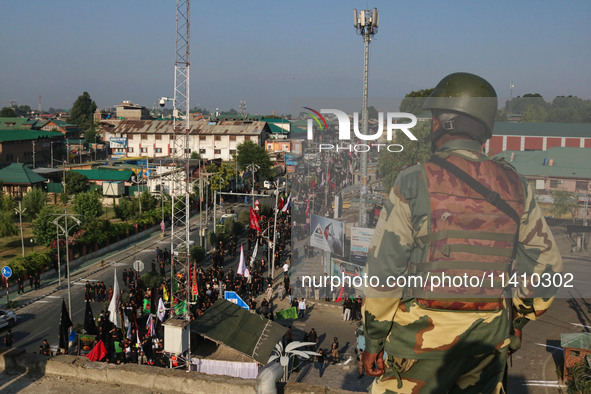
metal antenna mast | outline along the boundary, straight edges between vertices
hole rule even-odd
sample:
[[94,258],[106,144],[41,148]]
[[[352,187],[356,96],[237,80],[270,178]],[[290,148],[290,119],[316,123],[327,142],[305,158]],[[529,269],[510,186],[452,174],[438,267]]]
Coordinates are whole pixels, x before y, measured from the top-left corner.
[[[189,146],[190,119],[189,108],[189,94],[190,80],[189,76],[190,56],[189,46],[190,24],[190,0],[177,0],[176,25],[176,47],[173,108],[173,148],[171,154],[173,162],[174,173],[171,184],[172,210],[171,237],[171,287],[172,305],[171,314],[175,314],[175,305],[186,301],[186,311],[176,315],[183,316],[185,320],[190,321],[190,302],[191,298],[189,277],[190,269],[189,246],[190,224],[190,204],[189,197],[190,193]],[[184,268],[185,285],[184,289],[179,282],[175,289],[175,274],[179,268]],[[190,363],[190,335],[187,362],[188,366]]]

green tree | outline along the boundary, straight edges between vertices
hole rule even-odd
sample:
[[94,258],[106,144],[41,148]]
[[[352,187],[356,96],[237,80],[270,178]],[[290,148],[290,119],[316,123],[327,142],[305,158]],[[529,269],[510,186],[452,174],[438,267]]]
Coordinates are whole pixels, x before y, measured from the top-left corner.
[[193,151],[192,153],[191,151],[190,159],[197,160],[201,159],[201,155],[197,152]]
[[220,191],[225,189],[229,184],[231,179],[235,178],[236,174],[235,168],[232,164],[228,163],[221,163],[221,166],[213,165],[208,168],[208,172],[213,173],[210,177],[210,184],[209,186],[211,191]]
[[12,213],[7,211],[0,211],[0,236],[5,237],[18,234],[18,229],[15,223]]
[[378,170],[380,175],[383,179],[384,190],[389,191],[392,187],[397,176],[402,170],[410,165],[425,162],[429,159],[432,153],[430,146],[423,141],[430,132],[430,121],[421,121],[413,129],[413,134],[417,137],[418,141],[409,141],[404,144],[404,150],[398,153],[394,153],[383,151],[378,157]]
[[544,122],[548,119],[548,114],[546,110],[543,106],[537,105],[529,105],[526,109],[522,114],[522,119],[521,117],[522,122]]
[[22,201],[22,205],[26,210],[24,213],[26,217],[32,220],[36,218],[41,209],[46,205],[47,201],[47,195],[44,191],[39,188],[33,188],[24,196]]
[[33,223],[33,231],[35,242],[38,244],[47,246],[56,240],[57,231],[56,226],[53,222],[60,212],[57,207],[50,205],[45,205],[41,210]]
[[91,129],[94,123],[93,120],[94,112],[96,111],[97,107],[96,103],[92,100],[88,92],[84,91],[82,95],[79,96],[73,104],[71,112],[69,119],[69,122],[77,124],[79,128],[85,131]]
[[14,208],[16,207],[16,203],[12,197],[8,194],[4,193],[0,191],[0,210],[3,211],[13,212]]
[[130,198],[126,197],[119,200],[119,202],[114,208],[114,210],[116,217],[122,220],[127,220],[133,217],[137,214],[136,206]]
[[157,207],[158,201],[148,190],[144,190],[140,195],[138,198],[141,200],[141,204],[142,212],[146,212],[152,210]]
[[433,90],[433,88],[430,89],[425,89],[414,91],[409,92],[411,93],[406,94],[400,105],[400,111],[403,112],[411,113],[417,116],[427,111],[423,110],[423,104],[426,98],[429,97]]
[[78,172],[73,171],[69,171],[65,173],[66,193],[69,195],[81,193],[86,191],[88,183],[88,178],[84,175]]
[[98,193],[94,192],[83,192],[75,195],[73,199],[73,206],[74,212],[82,217],[82,222],[85,223],[89,222],[91,220],[101,216],[104,212],[102,204],[102,197]]
[[575,194],[564,190],[559,190],[552,193],[554,201],[550,209],[550,213],[555,217],[561,217],[568,214],[572,215],[574,222],[576,211],[578,207],[578,202]]
[[84,139],[89,143],[101,142],[101,136],[99,126],[100,128],[100,124],[96,123],[93,121],[84,132]]
[[271,171],[272,164],[267,151],[262,147],[251,141],[245,141],[245,142],[237,146],[237,163],[240,170],[246,170],[247,166],[253,163],[259,165],[259,168],[256,174],[258,179],[268,179],[272,177],[272,169]]
[[204,259],[206,254],[205,250],[206,249],[201,246],[194,246],[190,247],[190,253],[191,261],[199,263],[202,263]]
[[17,117],[17,115],[14,109],[10,107],[3,107],[0,111],[0,117]]
[[31,113],[32,111],[30,106],[28,105],[21,105],[17,107],[14,107],[14,109],[17,114],[17,116],[25,116]]
[[528,93],[523,95],[523,97],[518,96],[510,100],[507,100],[505,104],[505,111],[509,114],[522,114],[530,105],[542,107],[548,110],[550,106],[543,98],[539,93]]

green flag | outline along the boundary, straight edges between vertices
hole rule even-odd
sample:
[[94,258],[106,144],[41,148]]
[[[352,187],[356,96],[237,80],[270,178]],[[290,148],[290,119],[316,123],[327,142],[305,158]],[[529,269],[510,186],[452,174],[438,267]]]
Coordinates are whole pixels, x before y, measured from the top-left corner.
[[276,312],[276,320],[291,319],[296,319],[298,318],[297,311],[296,307],[293,307],[285,309]]
[[176,316],[177,315],[182,315],[186,314],[187,309],[186,308],[186,302],[184,301],[182,302],[180,302],[174,306]]

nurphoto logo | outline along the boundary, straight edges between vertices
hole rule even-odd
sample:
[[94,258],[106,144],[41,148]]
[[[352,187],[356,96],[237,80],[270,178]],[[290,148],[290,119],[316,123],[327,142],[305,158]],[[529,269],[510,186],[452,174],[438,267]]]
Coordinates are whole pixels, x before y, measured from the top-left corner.
[[[321,109],[319,112],[309,107],[303,107],[311,117],[307,122],[307,140],[313,140],[314,136],[313,128],[315,120],[321,130],[328,131],[328,126],[323,114],[331,114],[337,117],[338,123],[338,139],[342,141],[351,141],[351,123],[349,115],[343,111],[336,109]],[[417,119],[414,114],[401,112],[386,112],[386,140],[392,142],[395,130],[401,130],[411,141],[417,141],[417,139],[410,129],[417,125]],[[384,144],[378,143],[370,144],[358,144],[338,145],[323,143],[319,145],[319,151],[328,150],[334,150],[338,151],[345,150],[359,152],[368,152],[374,147],[379,153],[380,149],[386,148],[390,152],[399,152],[403,151],[403,146],[399,144]],[[384,112],[378,112],[378,124],[377,131],[373,134],[363,135],[359,130],[359,112],[353,112],[353,127],[354,137],[363,141],[375,141],[382,137],[384,130]],[[400,119],[410,119],[409,123],[395,123],[394,121]]]

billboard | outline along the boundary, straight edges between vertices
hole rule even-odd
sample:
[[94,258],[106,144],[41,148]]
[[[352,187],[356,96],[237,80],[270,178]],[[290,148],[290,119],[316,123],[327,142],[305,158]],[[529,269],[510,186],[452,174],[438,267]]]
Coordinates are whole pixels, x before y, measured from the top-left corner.
[[353,277],[358,276],[363,276],[365,273],[365,267],[360,265],[345,261],[341,259],[335,258],[331,258],[331,276],[335,276],[340,278],[344,276],[349,276]]
[[110,148],[127,148],[127,142],[128,142],[127,138],[119,138],[114,137],[110,138]]
[[336,254],[340,256],[344,256],[345,232],[345,223],[328,218],[312,214],[310,217],[310,246],[319,248],[319,249]]
[[350,253],[351,261],[361,263],[365,263],[367,259],[369,246],[374,233],[375,229],[369,228],[355,227],[351,227],[351,249]]

